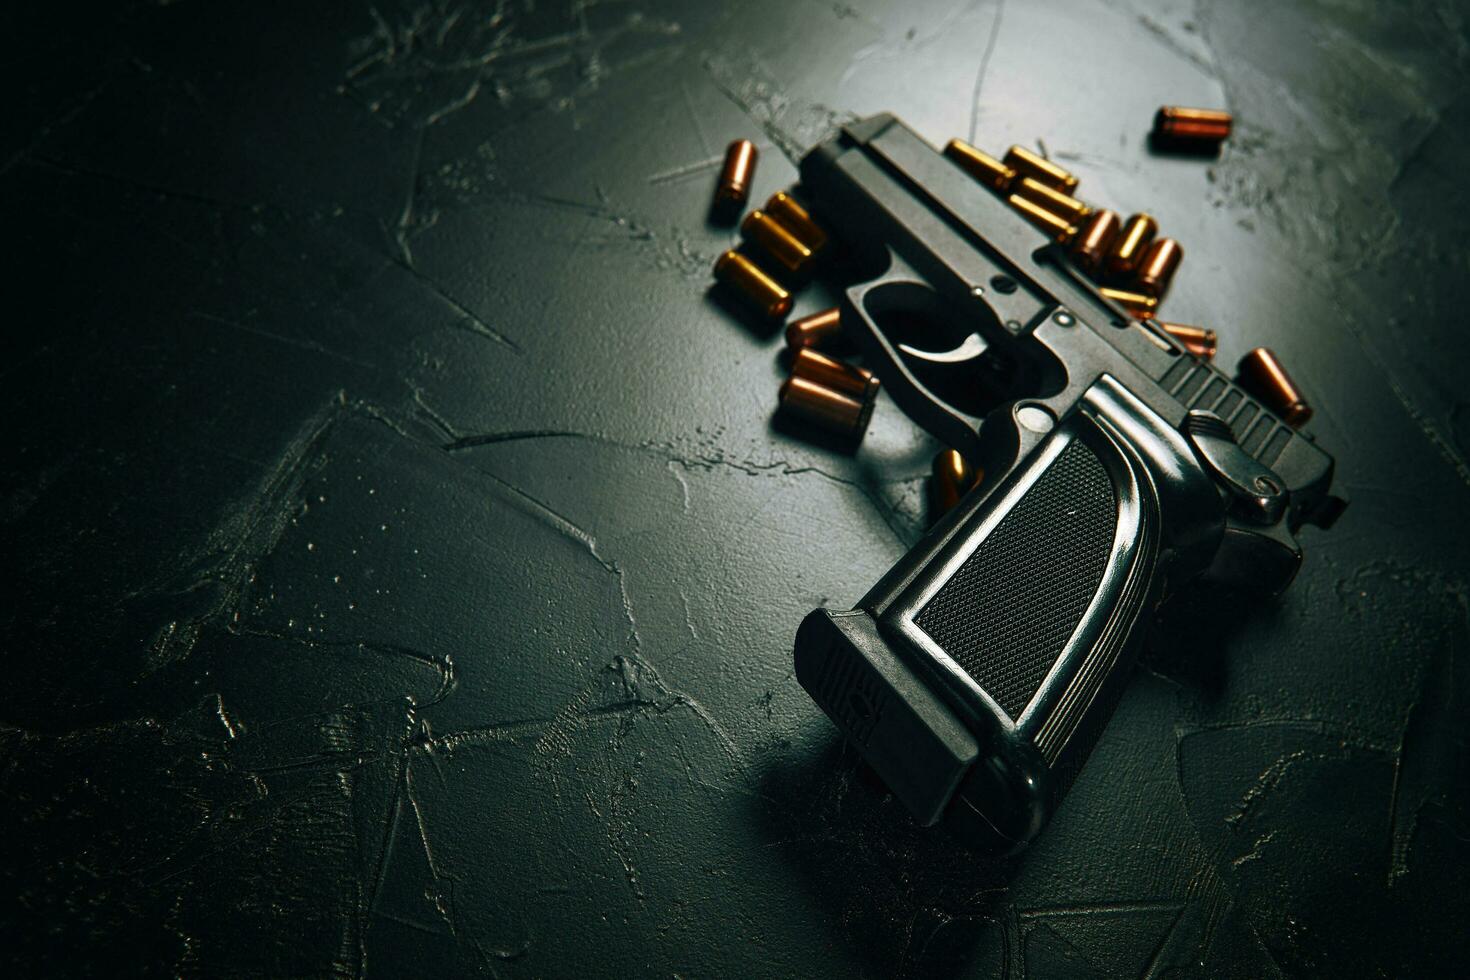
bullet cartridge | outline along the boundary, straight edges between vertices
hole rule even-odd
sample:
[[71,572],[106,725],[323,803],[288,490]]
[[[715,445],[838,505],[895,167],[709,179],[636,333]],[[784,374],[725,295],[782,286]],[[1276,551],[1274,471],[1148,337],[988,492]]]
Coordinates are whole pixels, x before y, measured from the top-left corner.
[[1218,339],[1216,331],[1199,327],[1160,321],[1153,321],[1161,330],[1180,343],[1193,355],[1204,360],[1212,360],[1217,351]]
[[1182,248],[1174,239],[1164,238],[1153,241],[1148,247],[1139,263],[1133,286],[1139,291],[1161,298],[1166,292],[1183,255]]
[[874,397],[879,386],[879,379],[870,372],[818,352],[810,348],[803,348],[794,354],[791,370],[792,376],[799,377],[823,386],[858,401],[869,400]]
[[1136,271],[1149,245],[1157,233],[1158,225],[1153,217],[1145,213],[1131,215],[1105,256],[1104,267],[1108,275],[1119,278],[1129,277]]
[[957,451],[950,449],[941,452],[934,458],[930,485],[934,517],[941,516],[951,510],[972,489],[980,482],[983,472],[969,464]]
[[746,240],[758,246],[771,256],[782,269],[793,275],[799,275],[806,271],[814,255],[813,250],[784,225],[762,210],[754,210],[745,217],[740,226],[742,235]]
[[753,307],[768,317],[775,319],[784,318],[790,311],[793,300],[790,292],[768,275],[747,257],[730,249],[722,254],[715,264],[714,271],[716,279],[727,285]]
[[1122,227],[1121,219],[1116,212],[1104,209],[1093,212],[1081,227],[1071,246],[1073,258],[1084,271],[1095,274],[1100,271],[1103,259]]
[[795,351],[805,348],[828,348],[838,345],[842,338],[842,328],[839,308],[835,307],[799,319],[788,324],[785,334],[788,346]]
[[1257,397],[1290,426],[1299,427],[1310,419],[1312,411],[1296,384],[1289,376],[1275,354],[1268,348],[1260,347],[1251,351],[1242,358],[1237,367],[1237,383]]
[[1068,195],[1072,195],[1078,184],[1078,179],[1070,173],[1049,160],[1019,146],[1012,146],[1005,155],[1003,163],[1015,171],[1021,177],[1028,177]]
[[1102,295],[1121,306],[1137,319],[1147,320],[1154,318],[1159,301],[1157,297],[1134,291],[1105,287],[1098,290]]
[[1005,191],[1017,176],[1016,170],[982,151],[958,139],[952,139],[945,147],[943,153],[979,182],[996,191]]
[[1028,177],[1024,177],[1011,189],[1016,193],[1064,219],[1069,225],[1080,225],[1091,213],[1091,209],[1080,201],[1055,189]]
[[810,380],[793,375],[783,382],[779,394],[781,411],[854,440],[861,438],[871,416],[874,400],[859,401]]
[[1173,106],[1162,106],[1155,115],[1153,132],[1162,139],[1184,143],[1217,144],[1230,136],[1233,120],[1230,113],[1224,111]]
[[731,142],[728,146],[716,188],[715,199],[716,208],[742,209],[747,200],[758,156],[755,145],[750,140],[740,139]]
[[797,238],[814,254],[819,253],[827,241],[827,234],[812,218],[809,212],[798,202],[785,192],[778,192],[768,199],[763,210]]
[[1013,193],[1008,199],[1008,203],[1036,226],[1049,235],[1054,241],[1064,244],[1074,238],[1077,233],[1077,228],[1062,217],[1053,213],[1033,201]]

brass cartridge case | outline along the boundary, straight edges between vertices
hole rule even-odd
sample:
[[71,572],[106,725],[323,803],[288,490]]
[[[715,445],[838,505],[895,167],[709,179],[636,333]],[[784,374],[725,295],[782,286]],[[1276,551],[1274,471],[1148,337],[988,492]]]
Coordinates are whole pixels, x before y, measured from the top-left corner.
[[1180,343],[1193,355],[1204,360],[1212,360],[1217,351],[1218,335],[1214,330],[1194,326],[1158,321],[1153,321],[1161,330]]
[[1229,137],[1233,123],[1233,116],[1226,111],[1170,106],[1162,106],[1155,115],[1153,132],[1164,139],[1172,141],[1198,143],[1218,143]]
[[805,348],[823,348],[835,346],[841,340],[842,331],[839,307],[834,307],[799,319],[788,324],[785,332],[786,342],[791,349],[798,350]]
[[784,225],[768,214],[760,210],[754,210],[747,215],[740,225],[742,236],[748,241],[760,247],[776,261],[781,268],[794,275],[800,275],[807,269],[814,255],[813,250]]
[[1122,227],[1121,219],[1116,212],[1104,209],[1093,212],[1071,243],[1072,256],[1083,270],[1094,275],[1100,271],[1103,259]]
[[1144,320],[1153,319],[1156,314],[1159,298],[1142,293],[1114,288],[1105,287],[1098,290],[1101,294],[1121,306],[1136,318]]
[[1260,347],[1251,351],[1242,358],[1237,367],[1237,383],[1260,399],[1289,425],[1299,427],[1310,419],[1312,410],[1276,355],[1268,348]]
[[1016,194],[1030,200],[1067,221],[1070,225],[1081,225],[1091,214],[1091,208],[1074,198],[1029,177],[1023,177],[1012,189]]
[[1058,215],[1054,214],[1035,202],[1016,194],[1011,194],[1008,199],[1008,203],[1055,241],[1064,244],[1071,240],[1077,233],[1077,228]]
[[859,401],[805,378],[792,376],[782,383],[779,394],[781,410],[795,417],[855,440],[861,438],[871,416],[874,400]]
[[793,301],[791,293],[748,258],[732,249],[722,254],[713,268],[716,279],[727,285],[761,313],[773,319],[783,318],[790,312]]
[[1104,258],[1104,268],[1108,275],[1121,278],[1130,276],[1136,271],[1149,245],[1157,233],[1158,227],[1156,220],[1145,212],[1131,215]]
[[731,142],[728,146],[716,188],[715,201],[717,207],[732,208],[743,208],[748,196],[758,156],[755,145],[750,140],[740,139]]
[[1166,292],[1183,255],[1182,248],[1174,239],[1164,238],[1153,241],[1148,247],[1139,263],[1134,282],[1135,287],[1138,291],[1162,298]]
[[812,218],[809,212],[798,202],[785,192],[777,192],[768,199],[763,210],[797,238],[814,254],[819,253],[827,241],[827,234]]
[[952,160],[979,182],[995,191],[1004,192],[1017,177],[1017,171],[1013,168],[959,139],[952,139],[944,148],[944,155]]
[[1017,145],[1010,147],[1003,160],[1004,164],[1017,172],[1019,176],[1032,178],[1038,182],[1069,195],[1073,194],[1078,184],[1078,179],[1072,174],[1051,161]]
[[978,484],[984,473],[971,465],[955,450],[950,449],[941,452],[934,458],[931,479],[931,495],[935,518],[941,516],[957,505],[961,498]]
[[858,401],[869,400],[874,397],[879,386],[879,379],[870,372],[858,367],[833,358],[809,348],[803,348],[795,353],[791,369],[792,376],[811,381]]

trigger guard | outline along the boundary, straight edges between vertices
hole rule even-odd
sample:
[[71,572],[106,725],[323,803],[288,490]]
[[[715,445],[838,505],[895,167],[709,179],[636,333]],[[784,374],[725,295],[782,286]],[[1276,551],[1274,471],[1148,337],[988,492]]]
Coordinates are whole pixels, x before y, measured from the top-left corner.
[[[896,258],[887,275],[852,287],[843,295],[842,322],[854,324],[853,333],[863,354],[891,396],[912,420],[941,442],[973,461],[982,458],[979,432],[983,419],[958,410],[929,389],[905,362],[899,346],[884,333],[873,315],[901,311],[933,316],[940,322],[954,318],[938,293],[899,264]],[[954,350],[963,349],[966,341],[962,341]]]
[[1283,523],[1267,526],[1247,522],[1233,515],[1227,518],[1218,550],[1204,577],[1213,582],[1274,596],[1284,591],[1294,579],[1302,563],[1302,553],[1298,544]]

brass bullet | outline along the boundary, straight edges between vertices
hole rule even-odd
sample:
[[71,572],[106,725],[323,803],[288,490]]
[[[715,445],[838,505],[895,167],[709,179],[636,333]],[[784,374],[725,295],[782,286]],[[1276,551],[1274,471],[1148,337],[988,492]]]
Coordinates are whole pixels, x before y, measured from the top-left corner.
[[1289,425],[1298,428],[1310,419],[1312,411],[1293,380],[1289,376],[1275,354],[1268,348],[1260,347],[1251,351],[1242,358],[1237,367],[1237,383],[1260,399]]
[[763,210],[777,221],[808,247],[813,254],[818,253],[827,242],[827,234],[812,218],[809,212],[798,202],[785,192],[776,192],[766,203]]
[[1201,144],[1218,143],[1229,137],[1232,129],[1233,119],[1231,114],[1225,111],[1169,106],[1162,106],[1155,115],[1153,133],[1167,140]]
[[788,346],[794,350],[805,348],[820,348],[833,346],[841,340],[842,334],[840,311],[838,307],[833,308],[809,315],[792,322],[787,326],[785,334]]
[[1078,184],[1078,179],[1070,173],[1049,160],[1019,146],[1012,146],[1005,155],[1003,163],[1017,172],[1018,176],[1031,178],[1043,184],[1069,195],[1073,194]]
[[1179,342],[1193,355],[1204,360],[1212,360],[1217,351],[1218,337],[1215,330],[1198,327],[1155,320],[1155,325],[1172,338]]
[[1158,225],[1153,217],[1145,213],[1139,213],[1131,216],[1107,253],[1104,262],[1106,272],[1111,276],[1122,278],[1131,276],[1138,267],[1148,246],[1157,233]]
[[1080,201],[1030,177],[1024,177],[1012,188],[1014,192],[1066,220],[1068,224],[1079,225],[1091,214],[1091,209]]
[[1016,170],[982,151],[958,139],[952,139],[945,147],[943,153],[979,182],[996,191],[1005,191],[1018,174]]
[[730,249],[722,254],[714,266],[715,277],[732,288],[763,314],[774,319],[784,318],[790,311],[793,302],[791,294],[747,257]]
[[1174,239],[1164,238],[1153,241],[1146,250],[1139,264],[1133,286],[1140,291],[1161,298],[1166,292],[1183,255],[1182,248]]
[[859,401],[805,378],[793,376],[783,382],[779,394],[781,410],[794,416],[855,440],[861,438],[870,419],[874,400]]
[[758,156],[755,145],[750,140],[740,139],[729,143],[716,188],[715,201],[717,207],[732,208],[743,208],[747,200]]
[[1105,287],[1098,290],[1101,294],[1121,306],[1137,319],[1147,320],[1154,318],[1159,301],[1157,297],[1138,292]]
[[1008,199],[1008,203],[1039,228],[1048,234],[1054,241],[1064,244],[1077,235],[1077,228],[1069,223],[1062,217],[1052,213],[1029,199],[1013,194]]
[[798,275],[805,271],[813,257],[813,250],[781,223],[761,210],[755,210],[747,214],[740,227],[743,238],[763,248],[780,266],[793,275]]
[[1095,274],[1100,270],[1103,259],[1122,227],[1121,219],[1116,212],[1104,209],[1094,212],[1082,227],[1071,246],[1073,258],[1084,271]]
[[971,466],[957,451],[950,449],[940,452],[933,460],[931,484],[931,494],[935,517],[941,516],[951,510],[972,489],[978,484],[983,476],[983,471]]
[[870,372],[820,353],[810,348],[803,348],[794,354],[791,370],[792,375],[818,384],[859,401],[869,400],[874,397],[879,386],[879,379]]

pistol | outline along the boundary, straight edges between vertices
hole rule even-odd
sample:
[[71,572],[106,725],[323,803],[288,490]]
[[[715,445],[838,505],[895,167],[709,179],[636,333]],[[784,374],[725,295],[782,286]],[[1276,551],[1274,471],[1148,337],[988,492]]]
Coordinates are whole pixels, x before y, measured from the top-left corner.
[[1043,243],[1034,227],[893,116],[884,114],[850,124],[802,158],[799,174],[818,215],[846,247],[861,279],[842,293],[842,324],[898,406],[930,434],[983,468],[984,478],[849,611],[816,609],[799,625],[794,652],[797,679],[921,825],[943,824],[978,849],[1013,852],[1036,837],[1073,781],[1120,699],[1154,610],[1188,583],[1202,579],[1277,593],[1289,586],[1303,559],[1296,535],[1304,523],[1329,528],[1347,503],[1331,493],[1334,459],[1247,392],[1164,333],[1105,298],[1056,241]]

